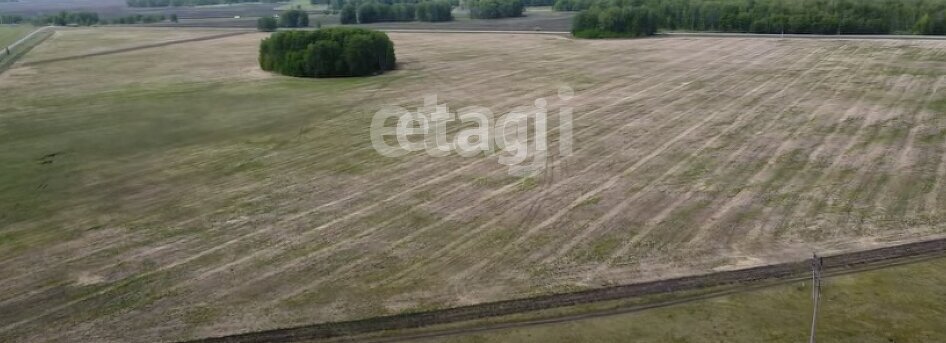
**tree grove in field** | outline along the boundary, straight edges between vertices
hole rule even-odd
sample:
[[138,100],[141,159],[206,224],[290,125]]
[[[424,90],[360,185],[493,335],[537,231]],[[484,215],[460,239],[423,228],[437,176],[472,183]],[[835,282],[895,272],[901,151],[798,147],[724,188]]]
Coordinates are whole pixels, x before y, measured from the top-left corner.
[[574,19],[572,32],[574,36],[582,38],[603,38],[648,36],[657,33],[657,18],[649,8],[643,7],[608,7],[604,8],[594,7],[590,9],[580,12]]
[[279,26],[282,27],[294,28],[303,27],[309,27],[309,20],[308,13],[304,11],[300,10],[289,10],[282,13],[279,18]]
[[395,68],[396,59],[393,44],[385,33],[361,28],[336,27],[311,31],[291,31],[275,33],[261,42],[259,60],[262,70],[277,72],[284,75],[302,77],[323,77],[362,76],[378,74]]
[[452,11],[453,6],[450,2],[443,0],[434,0],[432,1],[425,1],[421,2],[416,5],[416,17],[418,21],[433,22],[453,21]]
[[373,0],[361,2],[349,1],[340,8],[340,20],[342,24],[368,23],[398,21],[421,21],[432,22],[449,21],[453,19],[451,12],[453,7],[450,2],[443,0],[435,0],[415,2],[410,0],[390,1],[386,2]]
[[512,17],[521,17],[524,10],[524,3],[520,0],[472,0],[467,3],[467,5],[470,11],[470,17],[477,19],[490,19]]
[[[771,0],[556,0],[553,9],[563,11],[582,11],[597,8],[598,16],[609,8],[645,8],[652,11],[660,28],[671,30],[762,33],[837,34],[893,34],[897,33],[946,34],[946,0],[922,0],[900,1],[878,0],[805,0],[793,1]],[[573,30],[587,30],[585,18],[576,21]]]
[[272,17],[262,17],[257,19],[257,30],[265,32],[271,32],[276,31],[278,27],[278,23],[276,19]]

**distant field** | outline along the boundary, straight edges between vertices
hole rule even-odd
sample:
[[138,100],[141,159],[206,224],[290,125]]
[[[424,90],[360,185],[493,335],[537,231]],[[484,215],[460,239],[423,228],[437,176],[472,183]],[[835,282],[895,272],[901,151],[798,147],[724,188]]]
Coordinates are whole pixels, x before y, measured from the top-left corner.
[[160,43],[217,35],[232,31],[215,30],[209,29],[203,30],[199,29],[183,30],[160,28],[150,28],[146,29],[134,27],[105,27],[97,29],[73,28],[58,28],[54,37],[37,47],[22,59],[23,62],[32,62],[61,57],[86,54],[135,47],[147,44]]
[[181,18],[231,18],[236,15],[247,17],[267,16],[279,12],[274,9],[282,4],[276,3],[244,3],[214,6],[195,6],[173,7],[139,8],[128,7],[125,0],[72,0],[68,1],[56,0],[30,0],[10,3],[0,3],[0,13],[22,15],[28,17],[46,15],[66,11],[89,11],[98,13],[103,18],[112,18],[134,14],[177,14]]
[[[556,324],[428,340],[424,342],[541,342],[545,343],[582,341],[599,342],[803,342],[808,340],[811,316],[811,282],[799,282],[795,284],[686,304],[636,313]],[[823,286],[822,302],[819,308],[817,340],[827,342],[946,342],[946,329],[941,322],[946,313],[946,260],[939,259],[934,261],[827,279]]]
[[[946,41],[790,40],[739,38],[671,38],[589,41],[542,35],[478,34],[393,34],[400,69],[377,77],[305,80],[276,76],[258,70],[258,42],[266,35],[255,34],[13,68],[0,77],[0,233],[0,338],[18,341],[165,341],[451,306],[755,265],[942,235],[946,229],[946,100],[943,89]],[[547,172],[535,177],[513,177],[493,157],[429,157],[420,153],[386,159],[371,149],[368,131],[372,114],[384,105],[420,106],[425,94],[435,94],[453,109],[478,104],[501,114],[545,97],[554,128],[562,107],[574,108],[574,155],[554,159]],[[166,40],[170,32],[121,28],[64,30],[26,56],[23,62],[76,55],[83,51]],[[576,97],[566,102],[557,97],[558,86],[574,87]],[[174,31],[183,38],[204,32]],[[559,135],[552,134],[550,145],[555,152]]]
[[328,5],[322,4],[312,4],[310,0],[292,0],[286,3],[278,4],[278,10],[286,10],[300,8],[307,11],[326,10],[328,7]]
[[[470,30],[509,31],[549,31],[566,32],[570,31],[572,18],[576,12],[555,12],[528,7],[525,17],[515,18],[489,19],[470,19],[467,12],[458,10],[454,11],[455,20],[447,22],[384,22],[367,24],[349,25],[380,29]],[[177,23],[171,23],[165,22],[152,24],[148,26],[197,27],[214,27],[255,28],[257,18],[245,17],[237,19],[230,17],[223,18],[194,16],[195,17],[185,17]],[[319,22],[324,26],[340,25],[339,14],[332,14],[310,13],[310,25],[314,27]]]
[[10,45],[31,32],[35,29],[32,25],[16,25],[10,26],[4,25],[0,25],[0,49],[4,48]]

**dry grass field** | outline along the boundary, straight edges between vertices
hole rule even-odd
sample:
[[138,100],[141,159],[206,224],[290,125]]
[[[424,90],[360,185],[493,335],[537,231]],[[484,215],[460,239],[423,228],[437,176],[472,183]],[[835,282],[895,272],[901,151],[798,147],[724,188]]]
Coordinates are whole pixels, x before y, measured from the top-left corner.
[[[540,35],[394,33],[400,69],[374,78],[296,79],[261,72],[256,61],[260,33],[57,62],[13,67],[0,77],[0,244],[0,341],[166,341],[437,308],[762,264],[941,235],[946,231],[946,41],[805,40],[694,38],[587,41]],[[418,106],[428,93],[455,109],[477,104],[502,113],[545,97],[554,128],[560,107],[574,108],[574,155],[553,159],[545,173],[532,177],[511,177],[495,157],[431,157],[421,153],[390,159],[372,151],[368,131],[372,115],[383,105]],[[64,30],[28,54],[24,62],[82,54],[76,49],[106,49],[111,44],[145,44],[166,39],[168,32],[147,29],[101,28]],[[575,98],[562,102],[556,95],[560,85],[575,88]],[[178,31],[182,38],[214,33]]]

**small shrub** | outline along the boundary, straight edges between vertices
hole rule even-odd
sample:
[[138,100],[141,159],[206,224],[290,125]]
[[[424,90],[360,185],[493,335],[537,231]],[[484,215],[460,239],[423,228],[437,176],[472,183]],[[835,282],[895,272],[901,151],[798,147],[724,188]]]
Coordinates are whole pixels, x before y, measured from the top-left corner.
[[278,24],[276,19],[271,17],[260,17],[257,22],[257,30],[265,32],[272,32],[277,30]]

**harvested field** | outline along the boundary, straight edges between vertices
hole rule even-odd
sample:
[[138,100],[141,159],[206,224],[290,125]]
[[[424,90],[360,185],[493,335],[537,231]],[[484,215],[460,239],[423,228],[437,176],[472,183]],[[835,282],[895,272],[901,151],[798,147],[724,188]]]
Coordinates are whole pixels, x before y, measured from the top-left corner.
[[[446,22],[384,22],[349,25],[381,30],[446,30],[469,31],[527,31],[570,32],[572,19],[576,12],[558,12],[538,10],[528,7],[524,17],[493,19],[470,19],[467,12],[454,11],[455,20]],[[184,17],[177,23],[165,22],[143,25],[151,27],[195,27],[218,28],[255,28],[257,18],[245,16],[237,19],[231,18]],[[336,14],[324,14],[315,12],[310,14],[310,22],[314,25],[319,22],[323,27],[340,25],[340,17]]]
[[[828,253],[941,236],[946,228],[946,158],[945,41],[802,40],[701,38],[586,41],[539,35],[394,33],[400,70],[373,78],[302,80],[266,74],[257,68],[256,55],[260,33],[14,68],[0,76],[0,191],[0,337],[14,341],[138,341],[175,340],[447,307],[800,259],[814,251]],[[526,178],[510,176],[494,157],[431,157],[421,153],[387,159],[372,150],[368,130],[373,113],[384,105],[417,106],[433,92],[452,109],[478,104],[501,114],[545,97],[553,129],[561,107],[574,108],[574,154],[553,159],[545,173]],[[72,49],[57,47],[58,34],[33,51],[46,59],[76,55]],[[88,29],[89,40],[106,41],[126,31]],[[559,85],[573,87],[576,97],[564,102],[556,96]],[[165,36],[142,33],[135,45],[155,42]],[[556,151],[558,134],[551,134],[551,148]]]

